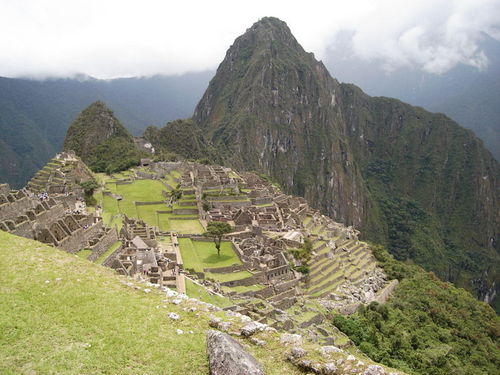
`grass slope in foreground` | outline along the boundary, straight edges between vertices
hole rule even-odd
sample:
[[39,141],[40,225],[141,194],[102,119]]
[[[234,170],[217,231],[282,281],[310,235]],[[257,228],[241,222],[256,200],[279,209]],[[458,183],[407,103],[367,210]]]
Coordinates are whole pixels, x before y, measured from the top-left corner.
[[[5,233],[0,231],[0,357],[0,374],[7,374],[142,374],[208,374],[208,367],[205,338],[209,313],[183,311],[188,301],[178,306],[165,301],[165,296],[155,290],[149,293],[126,286],[123,279],[111,270],[43,244]],[[267,374],[300,374],[297,369],[285,361],[279,345],[270,344],[264,349],[251,346],[250,350],[262,362]],[[166,316],[170,311],[181,315],[180,321],[173,321]],[[184,334],[176,335],[176,329],[182,329]]]

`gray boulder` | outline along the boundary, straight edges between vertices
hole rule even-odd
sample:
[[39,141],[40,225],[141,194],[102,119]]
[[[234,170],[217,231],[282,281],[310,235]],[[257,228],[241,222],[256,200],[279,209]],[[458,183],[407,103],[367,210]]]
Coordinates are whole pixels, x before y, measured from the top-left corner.
[[263,331],[266,326],[264,324],[257,322],[254,321],[247,324],[243,327],[241,329],[241,333],[243,336],[248,337],[252,335],[258,331]]
[[253,356],[246,352],[244,348],[239,343],[226,333],[210,329],[207,333],[207,347],[210,371],[210,375],[264,375],[264,371],[259,363]]
[[364,375],[385,375],[386,373],[382,367],[377,365],[371,365],[365,370]]

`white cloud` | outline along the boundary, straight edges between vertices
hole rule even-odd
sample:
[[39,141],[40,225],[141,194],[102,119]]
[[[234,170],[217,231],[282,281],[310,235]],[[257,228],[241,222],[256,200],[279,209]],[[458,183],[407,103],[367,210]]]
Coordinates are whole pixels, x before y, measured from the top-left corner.
[[135,1],[117,0],[0,0],[0,76],[65,76],[82,73],[101,78],[142,75],[183,73],[187,71],[213,69],[222,59],[228,46],[254,22],[264,16],[276,16],[287,22],[300,43],[321,58],[339,33],[347,31],[352,35],[352,51],[361,58],[382,60],[388,69],[410,65],[432,72],[441,73],[460,63],[481,67],[486,64],[487,59],[477,46],[483,31],[500,39],[500,0],[417,0],[410,2],[392,0],[310,1],[265,1],[239,2],[235,0],[202,1],[186,0],[182,1],[148,0]]

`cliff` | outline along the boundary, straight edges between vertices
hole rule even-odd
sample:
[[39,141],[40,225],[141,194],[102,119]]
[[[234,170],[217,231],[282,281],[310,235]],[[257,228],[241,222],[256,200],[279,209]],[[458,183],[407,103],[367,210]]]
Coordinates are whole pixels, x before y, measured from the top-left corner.
[[494,292],[500,258],[496,248],[499,223],[498,206],[498,164],[473,133],[462,128],[444,115],[434,114],[389,98],[371,98],[353,85],[341,84],[332,78],[324,66],[300,46],[285,23],[275,18],[263,18],[234,41],[194,113],[193,120],[201,128],[206,139],[218,149],[220,157],[225,164],[241,169],[254,170],[268,174],[278,181],[286,192],[303,196],[315,207],[337,220],[361,228],[368,240],[385,244],[399,260],[411,259],[435,272],[443,279],[474,290],[478,298],[489,300]]

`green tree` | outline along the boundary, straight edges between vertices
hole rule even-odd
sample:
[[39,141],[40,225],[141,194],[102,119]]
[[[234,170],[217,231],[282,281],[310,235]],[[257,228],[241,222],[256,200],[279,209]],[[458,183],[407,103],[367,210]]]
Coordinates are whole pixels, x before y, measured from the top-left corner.
[[91,179],[82,183],[80,183],[80,185],[83,189],[85,194],[88,195],[92,195],[95,189],[99,186],[96,180],[95,179]]
[[232,227],[228,223],[224,222],[215,222],[210,222],[207,226],[207,231],[203,235],[204,237],[213,239],[217,252],[218,256],[220,256],[220,249],[222,238],[225,234],[232,232]]
[[181,188],[180,184],[178,184],[175,189],[173,189],[170,193],[171,196],[174,201],[178,201],[182,196],[183,193]]
[[85,196],[84,195],[85,201],[85,203],[90,206],[90,205],[94,205],[97,203],[94,197],[93,196],[94,190],[99,186],[96,180],[92,179],[79,184],[83,188]]

